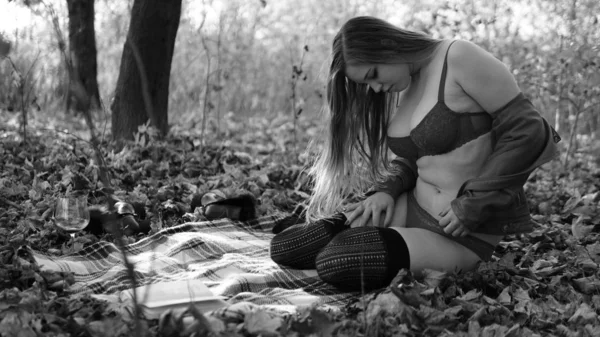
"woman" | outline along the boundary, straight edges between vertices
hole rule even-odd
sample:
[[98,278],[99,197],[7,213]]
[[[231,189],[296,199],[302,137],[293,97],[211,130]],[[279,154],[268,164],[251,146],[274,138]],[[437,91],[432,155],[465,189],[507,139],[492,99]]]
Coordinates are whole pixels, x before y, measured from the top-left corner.
[[[529,174],[538,166],[552,159],[557,154],[555,143],[561,140],[523,95],[507,67],[487,52],[467,41],[438,40],[420,33],[408,31],[373,17],[356,17],[345,23],[333,40],[333,55],[327,86],[330,117],[329,133],[323,150],[311,171],[316,183],[306,212],[309,223],[292,227],[276,235],[271,244],[271,256],[275,262],[294,268],[315,268],[324,281],[345,289],[374,288],[386,286],[402,267],[418,272],[426,268],[450,271],[473,269],[480,260],[489,261],[496,246],[505,235],[531,231],[533,226],[523,188]],[[363,201],[340,208],[346,198],[363,193],[370,188]],[[394,154],[393,159],[388,158],[388,149]]]

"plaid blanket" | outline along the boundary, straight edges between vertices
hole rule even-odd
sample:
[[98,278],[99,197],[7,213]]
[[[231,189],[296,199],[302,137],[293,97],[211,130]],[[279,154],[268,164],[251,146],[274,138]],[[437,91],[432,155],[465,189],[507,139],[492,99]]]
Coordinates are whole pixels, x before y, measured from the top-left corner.
[[[278,266],[269,257],[269,243],[273,236],[272,229],[285,216],[267,216],[252,221],[242,222],[225,219],[203,222],[187,223],[166,229],[125,247],[129,261],[134,264],[138,285],[143,285],[167,281],[195,279],[202,280],[215,294],[227,297],[229,303],[248,302],[259,305],[303,306],[312,304],[339,307],[358,297],[359,293],[343,293],[320,280],[315,270],[296,270]],[[63,256],[53,256],[40,252],[33,253],[41,269],[74,272],[75,282],[69,290],[73,294],[113,294],[131,287],[121,252],[116,245],[103,241],[86,247],[78,252]]]

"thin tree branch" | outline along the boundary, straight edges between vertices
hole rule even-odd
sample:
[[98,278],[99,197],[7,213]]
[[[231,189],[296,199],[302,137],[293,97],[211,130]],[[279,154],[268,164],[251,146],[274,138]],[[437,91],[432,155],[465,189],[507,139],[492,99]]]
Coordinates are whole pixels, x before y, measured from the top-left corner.
[[[25,76],[25,81],[26,81],[30,74],[34,66],[37,62],[41,53],[41,52],[39,49],[38,52],[35,58]],[[32,85],[29,91],[28,90],[26,97],[28,98],[25,100],[29,101],[29,97],[32,91],[33,91],[33,87]]]
[[48,128],[35,128],[38,130],[52,131],[57,133],[61,133],[72,137],[83,142],[87,143],[91,145],[92,144],[91,142],[76,135],[67,131],[60,130]]
[[[536,83],[532,81],[526,81],[526,83],[534,86],[544,90],[554,95],[558,94],[553,90],[545,86],[538,83]],[[561,100],[566,100],[578,109],[579,109],[579,105],[571,98],[567,96],[560,96],[556,99]]]
[[0,197],[0,202],[13,207],[21,211],[23,210],[23,207],[1,196]]

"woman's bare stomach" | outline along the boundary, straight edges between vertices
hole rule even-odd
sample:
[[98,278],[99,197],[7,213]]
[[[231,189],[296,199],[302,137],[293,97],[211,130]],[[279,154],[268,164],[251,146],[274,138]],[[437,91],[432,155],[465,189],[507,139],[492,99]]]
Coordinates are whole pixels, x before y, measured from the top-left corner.
[[[491,152],[491,134],[486,134],[447,154],[423,157],[418,160],[419,175],[414,192],[417,203],[437,220],[441,218],[439,214],[450,206],[451,201],[455,199],[460,188],[465,181],[478,176],[480,171]],[[500,241],[501,236],[476,233],[471,233],[476,237],[495,245]]]

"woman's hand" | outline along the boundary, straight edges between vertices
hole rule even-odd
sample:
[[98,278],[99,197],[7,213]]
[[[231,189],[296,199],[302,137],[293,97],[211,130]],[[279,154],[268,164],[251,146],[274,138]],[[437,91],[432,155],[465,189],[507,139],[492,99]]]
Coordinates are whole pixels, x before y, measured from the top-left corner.
[[463,237],[471,233],[471,231],[461,223],[457,216],[454,213],[450,205],[444,211],[439,214],[442,218],[439,221],[439,225],[444,228],[444,232],[452,235],[456,237],[461,236]]
[[[395,202],[392,196],[384,192],[377,192],[366,199],[362,201],[347,207],[347,211],[353,212],[347,218],[347,224],[351,224],[354,227],[362,227],[367,225],[371,217],[372,219],[373,226],[379,226],[381,222],[381,213],[385,211],[385,218],[383,222],[383,227],[388,227],[391,222],[394,210]],[[356,223],[352,223],[355,221],[356,219]]]

